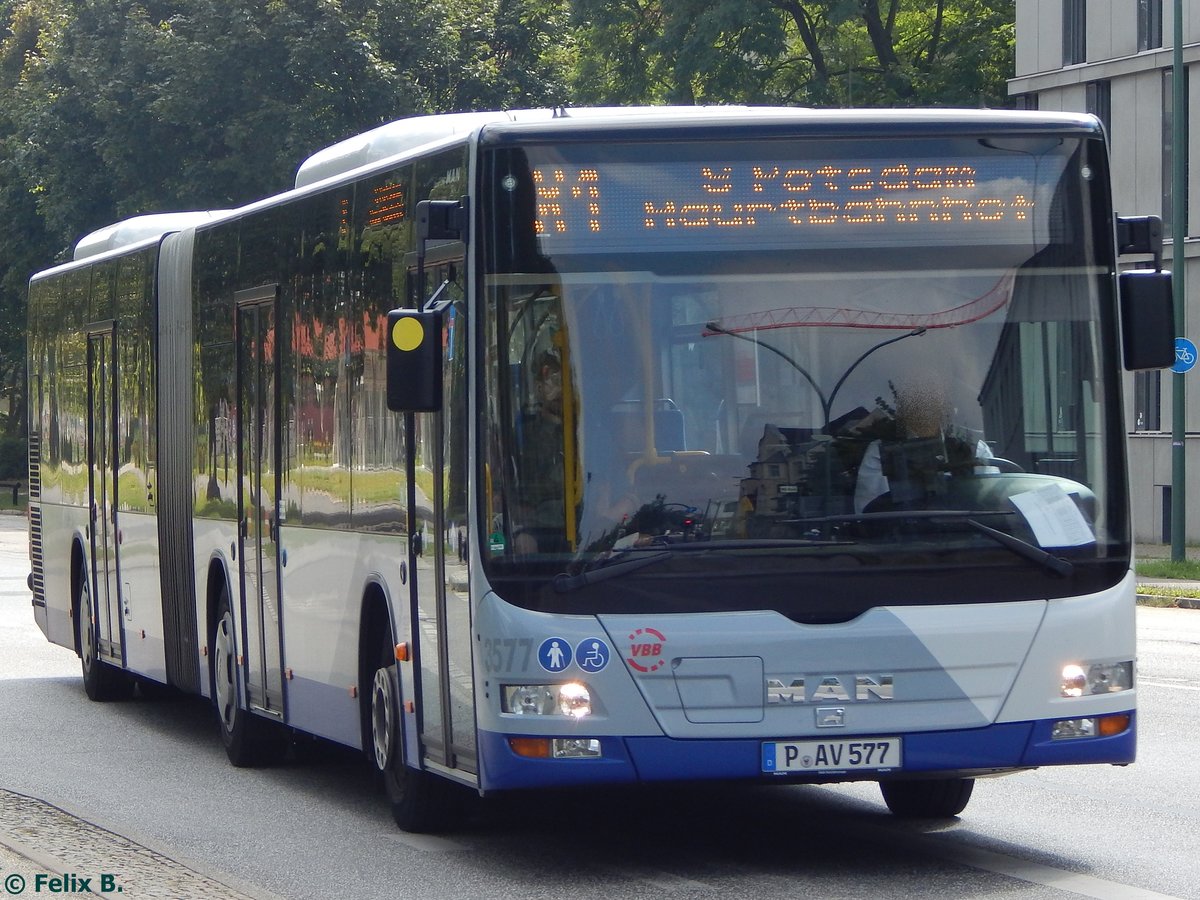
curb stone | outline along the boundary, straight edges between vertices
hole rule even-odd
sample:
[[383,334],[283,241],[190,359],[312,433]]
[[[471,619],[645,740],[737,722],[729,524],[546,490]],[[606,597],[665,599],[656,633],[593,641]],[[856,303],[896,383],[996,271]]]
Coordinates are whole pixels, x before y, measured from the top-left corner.
[[1148,603],[1152,601],[1160,601],[1165,599],[1173,601],[1173,608],[1196,609],[1200,609],[1200,599],[1184,597],[1170,597],[1162,595],[1146,594],[1137,594],[1137,603]]

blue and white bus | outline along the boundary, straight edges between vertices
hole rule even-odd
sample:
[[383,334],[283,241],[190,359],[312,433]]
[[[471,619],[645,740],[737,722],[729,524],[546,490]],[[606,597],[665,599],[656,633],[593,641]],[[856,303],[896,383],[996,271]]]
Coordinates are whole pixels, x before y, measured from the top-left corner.
[[[1136,726],[1134,601],[1121,371],[1171,364],[1171,299],[1157,222],[1114,215],[1103,132],[1094,117],[1047,113],[664,108],[476,113],[403,119],[325,149],[300,166],[294,189],[235,210],[136,218],[88,236],[70,262],[32,277],[29,303],[30,513],[34,615],[49,640],[78,651],[90,698],[126,698],[140,682],[210,697],[233,764],[270,763],[302,732],[361,749],[382,775],[397,823],[414,831],[451,825],[453,784],[478,791],[711,779],[787,782],[876,781],[898,815],[954,816],[966,806],[975,778],[1049,765],[1133,762]],[[1139,253],[1143,268],[1119,275],[1118,255]]]

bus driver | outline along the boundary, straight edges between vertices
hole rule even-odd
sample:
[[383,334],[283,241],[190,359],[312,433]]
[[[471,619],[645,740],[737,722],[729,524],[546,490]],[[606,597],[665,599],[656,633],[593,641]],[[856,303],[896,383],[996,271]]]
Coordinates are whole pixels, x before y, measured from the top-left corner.
[[972,471],[977,474],[997,472],[995,467],[977,464],[993,457],[990,448],[982,439],[975,440],[950,425],[954,410],[942,381],[927,376],[913,380],[903,388],[895,389],[896,407],[893,425],[896,433],[893,438],[875,440],[870,443],[858,468],[853,508],[857,514],[871,509],[903,508],[919,504],[934,492],[936,479],[955,472]]

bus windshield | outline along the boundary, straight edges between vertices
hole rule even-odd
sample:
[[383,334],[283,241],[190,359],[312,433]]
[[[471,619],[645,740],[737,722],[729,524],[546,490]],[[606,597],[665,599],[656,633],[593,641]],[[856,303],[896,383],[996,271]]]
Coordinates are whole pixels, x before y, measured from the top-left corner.
[[1121,511],[1122,432],[1115,397],[1112,237],[1103,230],[1106,168],[1102,145],[1093,139],[1007,136],[951,138],[572,144],[531,143],[490,149],[483,171],[486,339],[481,510],[486,517],[485,567],[493,587],[507,600],[534,608],[581,611],[775,609],[802,621],[846,620],[874,605],[997,601],[1068,595],[1114,583],[1128,565],[1129,541]]

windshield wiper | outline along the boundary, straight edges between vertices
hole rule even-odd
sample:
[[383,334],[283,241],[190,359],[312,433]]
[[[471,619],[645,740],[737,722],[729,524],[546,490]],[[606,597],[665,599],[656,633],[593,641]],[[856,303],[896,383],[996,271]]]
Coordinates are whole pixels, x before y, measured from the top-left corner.
[[[660,541],[644,547],[628,548],[594,562],[591,567],[573,575],[563,572],[555,576],[553,584],[557,592],[564,593],[630,573],[681,553],[690,553],[743,550],[781,549],[785,548],[838,546],[856,543],[845,540],[779,539],[741,540],[732,539],[711,541],[679,542]],[[627,558],[628,554],[638,554],[633,558]]]
[[[661,549],[654,552],[627,550],[619,557],[608,557],[617,561],[605,563],[602,568],[586,569],[573,576],[563,572],[556,575],[553,582],[555,590],[560,593],[566,593],[591,584],[611,579],[650,565],[674,555],[670,550]],[[633,552],[640,555],[631,559],[624,558],[624,554]]]
[[1038,564],[1062,577],[1071,576],[1075,566],[1069,561],[1056,556],[1031,543],[978,521],[978,517],[995,516],[1008,516],[1009,512],[1001,510],[888,510],[876,512],[830,516],[810,519],[791,520],[792,524],[806,523],[833,524],[868,521],[897,521],[918,519],[927,520],[947,519],[963,521],[972,528],[1022,557]]
[[783,524],[793,525],[808,524],[834,524],[851,523],[868,521],[872,522],[894,520],[933,519],[961,519],[984,516],[1009,516],[1011,512],[1003,510],[963,510],[916,509],[912,510],[888,510],[782,520]]
[[1069,561],[1053,555],[1039,547],[1005,532],[990,527],[972,518],[966,518],[966,523],[976,530],[1017,554],[1046,568],[1062,577],[1070,576],[1074,570],[1074,565]]

